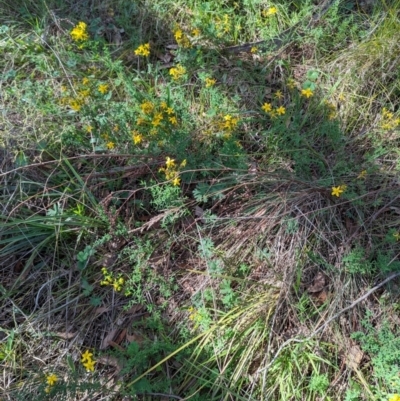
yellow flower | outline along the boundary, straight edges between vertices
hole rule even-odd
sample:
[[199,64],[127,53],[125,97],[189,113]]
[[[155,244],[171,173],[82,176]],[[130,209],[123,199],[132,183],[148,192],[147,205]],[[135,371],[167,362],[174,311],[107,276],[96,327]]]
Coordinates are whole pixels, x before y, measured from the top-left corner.
[[194,28],[193,30],[192,28],[192,32],[191,30],[193,36],[196,37],[200,35],[201,33],[200,29],[196,28]]
[[175,80],[179,80],[186,72],[186,68],[179,64],[175,67],[170,69],[169,73],[172,77]]
[[221,123],[221,128],[226,130],[231,131],[236,127],[239,121],[239,119],[237,118],[235,118],[228,114],[224,116],[224,121],[225,122]]
[[[144,101],[140,106],[141,109],[144,114],[150,114],[154,109],[154,104],[149,101]],[[140,125],[139,123],[138,125]]]
[[313,91],[309,88],[305,89],[302,89],[301,91],[301,95],[307,97],[305,98],[309,98],[313,96]]
[[98,91],[103,94],[107,93],[108,91],[108,84],[100,84],[98,87]]
[[330,113],[329,111],[328,118],[330,120],[331,120],[335,119],[337,115],[335,111],[331,111]]
[[357,175],[357,179],[365,179],[367,175],[367,170],[362,170],[358,176]]
[[272,107],[271,103],[264,103],[263,107],[262,105],[262,110],[263,110],[267,113],[271,111],[272,111]]
[[84,89],[86,90],[82,90],[78,91],[78,94],[81,99],[85,99],[85,98],[89,97],[90,93],[90,90],[88,89]]
[[186,166],[187,162],[187,160],[185,159],[181,162],[180,167],[183,168]]
[[258,48],[255,46],[253,46],[250,50],[250,51],[252,54],[256,54],[258,52]]
[[89,83],[89,79],[86,77],[85,76],[82,80],[82,84],[85,85],[87,85]]
[[132,138],[135,145],[139,144],[143,141],[143,137],[139,132],[135,130],[136,131],[132,131]]
[[83,363],[84,368],[85,367],[88,372],[90,371],[94,371],[94,365],[96,362],[92,360],[87,360],[87,361]]
[[172,107],[168,107],[166,111],[167,114],[170,115],[174,113],[174,109]]
[[70,33],[71,37],[74,41],[84,41],[88,39],[89,37],[88,33],[87,32],[87,24],[83,22],[79,22],[71,31]]
[[393,129],[393,124],[390,122],[384,122],[383,124],[382,122],[381,128],[385,130],[389,130]]
[[108,92],[108,85],[106,84],[100,84],[97,89],[99,90],[99,92],[103,94],[103,95]]
[[151,124],[155,127],[159,126],[163,118],[162,114],[160,113],[156,113],[153,119]]
[[388,111],[388,109],[387,108],[383,108],[382,111],[383,118],[384,117],[388,119],[392,119],[394,115],[392,112]]
[[399,394],[395,394],[388,400],[391,401],[400,401],[400,396]]
[[108,149],[114,149],[115,147],[115,143],[111,141],[108,141],[106,145]]
[[81,362],[84,363],[85,361],[89,361],[93,359],[92,358],[93,353],[89,352],[89,350],[86,350],[82,355]]
[[206,88],[208,88],[214,86],[216,84],[216,80],[212,78],[207,77],[205,80]]
[[70,107],[75,111],[77,112],[80,111],[81,107],[81,103],[77,100],[71,99],[69,102]]
[[134,51],[135,55],[147,57],[150,55],[150,44],[148,43],[141,45]]
[[287,81],[287,87],[292,90],[293,89],[295,88],[296,83],[294,79],[290,78]]
[[167,157],[166,160],[166,165],[167,169],[168,169],[175,166],[175,160],[170,158],[171,157]]
[[196,309],[192,306],[188,308],[189,314],[190,312],[189,316],[189,320],[195,320],[195,318],[197,314],[197,313]]
[[85,128],[86,132],[91,133],[93,129],[94,128],[90,125],[89,125],[85,126]]
[[[399,241],[400,239],[400,232],[395,232],[393,235],[393,237],[397,240],[395,241]],[[398,400],[400,401],[400,399]]]
[[344,192],[345,188],[344,186],[339,186],[335,187],[332,187],[332,190],[331,195],[334,196],[340,197],[340,195]]
[[274,97],[280,100],[284,97],[281,91],[279,89],[278,91],[276,91],[274,96],[276,96]]
[[280,107],[276,109],[276,113],[279,115],[284,115],[285,113],[285,107],[281,106]]
[[192,46],[190,41],[186,34],[184,34],[182,30],[179,28],[174,31],[174,36],[176,41],[178,45],[183,47],[185,48],[189,48]]
[[172,183],[174,186],[178,186],[180,185],[180,181],[181,181],[179,177],[180,176],[176,176],[173,180]]
[[177,118],[175,116],[171,116],[170,118],[169,116],[169,121],[172,123],[170,124],[177,125]]
[[277,9],[276,7],[270,7],[266,10],[263,10],[262,15],[265,17],[271,16],[276,14],[278,10]]
[[117,279],[119,280],[114,280],[113,285],[114,290],[118,292],[121,291],[122,287],[123,283],[124,285],[124,279],[122,278]]
[[48,386],[53,386],[58,380],[57,376],[54,373],[49,375],[46,378],[46,379]]

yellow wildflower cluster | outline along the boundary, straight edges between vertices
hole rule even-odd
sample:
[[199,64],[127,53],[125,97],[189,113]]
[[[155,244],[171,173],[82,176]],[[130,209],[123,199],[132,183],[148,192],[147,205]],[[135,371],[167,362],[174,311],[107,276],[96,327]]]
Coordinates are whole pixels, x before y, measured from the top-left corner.
[[201,315],[197,309],[192,306],[191,305],[188,309],[189,315],[189,320],[195,323],[194,328],[196,330],[203,319],[202,315]]
[[217,17],[216,22],[216,28],[218,32],[217,35],[218,37],[222,37],[223,35],[229,33],[231,29],[231,23],[230,18],[228,14],[224,14],[222,18]]
[[231,134],[231,133],[237,126],[239,122],[239,118],[235,117],[233,117],[229,114],[228,114],[224,116],[223,117],[222,121],[219,122],[219,129],[223,131],[227,134]]
[[347,185],[340,185],[336,187],[332,187],[332,190],[331,195],[333,196],[340,197],[343,192],[347,189]]
[[209,88],[215,85],[216,84],[216,80],[212,78],[206,77],[205,80],[205,87],[208,88]]
[[220,114],[217,116],[213,117],[207,129],[203,130],[203,138],[208,141],[213,136],[220,138],[229,139],[234,131],[237,127],[240,121],[240,119],[229,114],[223,115],[225,114]]
[[[145,101],[140,105],[140,109],[143,115],[137,118],[136,122],[137,126],[150,125],[153,127],[149,132],[153,134],[157,133],[156,128],[161,126],[165,126],[165,124],[178,125],[178,120],[172,107],[170,107],[164,100],[159,106],[155,106],[151,101]],[[135,144],[142,142],[143,138],[141,133],[137,131],[132,132],[132,137]]]
[[116,278],[111,272],[109,272],[105,266],[101,270],[103,274],[104,278],[100,283],[100,285],[109,285],[113,287],[115,291],[119,292],[120,291],[121,291],[125,281],[120,273]]
[[88,372],[91,371],[93,372],[94,370],[94,364],[96,363],[92,358],[93,354],[87,350],[82,354],[81,362]]
[[385,130],[392,130],[396,128],[396,127],[400,125],[400,118],[395,117],[394,113],[389,111],[387,108],[383,108],[382,111],[382,117],[381,128]]
[[45,392],[48,393],[50,392],[52,387],[55,385],[58,380],[57,376],[53,373],[46,376],[47,387],[45,388]]
[[387,401],[400,401],[400,396],[399,394],[395,394]]
[[66,105],[76,112],[79,112],[83,106],[83,105],[87,103],[89,98],[93,95],[106,94],[109,90],[109,85],[104,83],[97,84],[85,76],[80,82],[74,82],[75,89],[73,92],[73,96],[69,96],[70,93],[65,85],[61,87],[62,96],[60,102],[61,104]]
[[171,75],[174,80],[178,80],[182,78],[186,72],[186,69],[180,64],[176,65],[178,66],[172,68],[169,70],[169,74]]
[[180,185],[181,180],[179,176],[179,170],[180,168],[184,168],[186,165],[186,159],[181,162],[179,166],[176,165],[175,159],[170,159],[172,158],[168,157],[166,159],[165,167],[160,168],[159,171],[164,173],[167,180],[171,180],[172,184],[176,186]]
[[262,107],[261,107],[264,112],[268,114],[271,118],[275,118],[278,116],[284,115],[286,112],[286,110],[284,106],[280,106],[274,109],[272,104],[270,103],[264,103]]
[[274,15],[278,12],[277,8],[273,6],[274,7],[270,7],[267,9],[262,11],[262,16],[267,17],[273,16]]
[[174,37],[178,45],[184,48],[188,48],[192,47],[192,45],[187,35],[183,32],[181,28],[177,27],[174,31]]
[[148,57],[150,54],[150,43],[145,43],[147,44],[140,45],[135,51],[134,49],[134,54],[138,56]]
[[81,42],[86,41],[89,37],[88,33],[87,32],[87,24],[84,22],[80,22],[71,30],[70,35],[73,40],[77,42]]

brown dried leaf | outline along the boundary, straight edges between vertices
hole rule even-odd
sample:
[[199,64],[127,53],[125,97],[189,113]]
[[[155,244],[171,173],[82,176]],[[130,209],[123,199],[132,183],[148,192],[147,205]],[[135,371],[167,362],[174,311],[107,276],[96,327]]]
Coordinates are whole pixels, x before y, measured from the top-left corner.
[[133,342],[137,342],[139,345],[144,342],[144,337],[138,334],[132,333],[131,335],[129,334],[126,335],[126,338],[129,343]]
[[358,345],[353,345],[348,352],[345,357],[345,362],[348,367],[353,370],[357,369],[359,366],[364,356],[363,352]]
[[314,278],[313,283],[312,285],[308,287],[307,291],[310,293],[314,293],[322,291],[326,283],[326,279],[325,275],[321,272],[318,272],[316,276]]
[[119,334],[114,341],[117,344],[121,344],[121,343],[125,338],[127,331],[126,329],[123,329]]
[[99,307],[95,309],[94,314],[97,315],[97,316],[109,311],[111,309],[108,307]]
[[322,304],[326,302],[328,298],[328,293],[324,290],[318,294],[317,297],[318,302],[320,302]]
[[109,344],[111,346],[114,348],[116,348],[120,350],[122,352],[126,351],[125,350],[122,346],[113,341],[110,341]]
[[139,304],[135,304],[124,313],[128,314],[132,314],[134,315],[141,311],[144,307],[143,305]]
[[69,332],[56,332],[55,334],[56,336],[65,340],[68,340],[74,338],[77,334],[77,332],[73,333]]
[[120,329],[113,329],[108,333],[106,337],[104,337],[100,346],[100,349],[106,349],[114,339],[117,334],[119,330]]
[[107,355],[108,356],[101,356],[97,358],[96,359],[97,362],[104,365],[108,366],[112,366],[116,368],[116,372],[117,374],[122,370],[124,366],[122,362],[123,361],[120,361],[115,357]]

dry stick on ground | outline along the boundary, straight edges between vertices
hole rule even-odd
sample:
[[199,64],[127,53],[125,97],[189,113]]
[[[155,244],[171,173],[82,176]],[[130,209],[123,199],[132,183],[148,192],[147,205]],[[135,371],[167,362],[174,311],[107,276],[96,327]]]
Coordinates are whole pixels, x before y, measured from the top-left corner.
[[396,277],[400,276],[400,272],[394,273],[378,284],[362,296],[355,300],[352,304],[345,308],[341,310],[332,317],[330,318],[310,335],[304,339],[298,339],[292,338],[284,342],[279,348],[272,359],[267,366],[257,371],[257,373],[268,371],[279,355],[287,345],[293,342],[300,343],[307,342],[317,334],[326,328],[332,321],[336,319],[345,312],[353,308],[358,304],[370,296],[374,292]]

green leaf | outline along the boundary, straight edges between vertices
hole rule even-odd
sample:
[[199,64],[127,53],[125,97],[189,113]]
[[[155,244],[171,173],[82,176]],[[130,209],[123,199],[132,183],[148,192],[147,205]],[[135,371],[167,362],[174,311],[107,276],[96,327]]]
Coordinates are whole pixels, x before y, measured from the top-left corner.
[[16,165],[16,167],[23,167],[29,164],[29,161],[27,157],[23,151],[19,151],[16,157],[15,163]]
[[320,74],[316,71],[310,70],[307,72],[307,79],[312,81],[316,81],[318,79],[319,75]]

